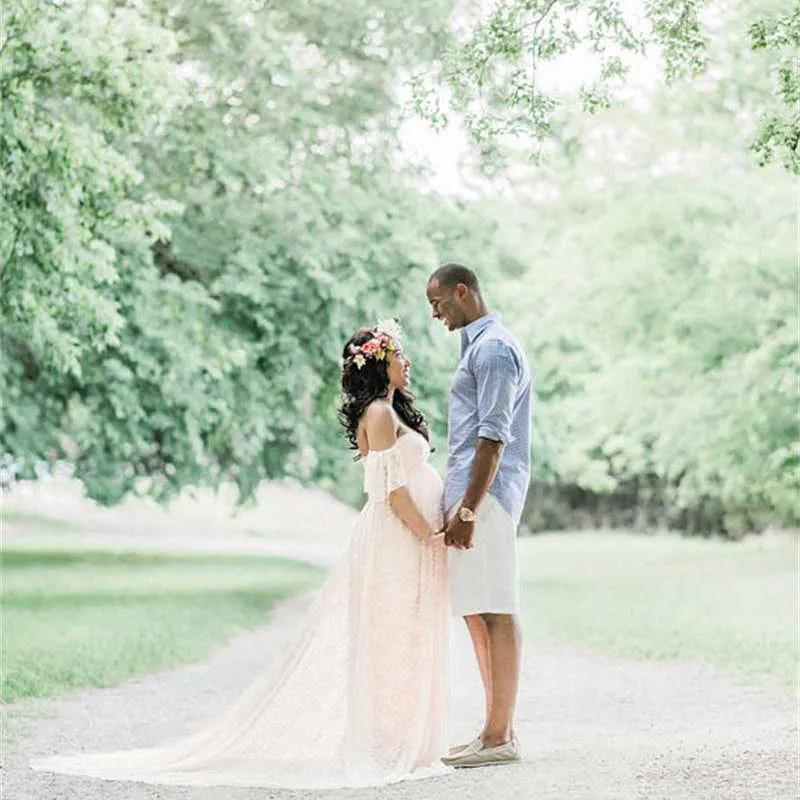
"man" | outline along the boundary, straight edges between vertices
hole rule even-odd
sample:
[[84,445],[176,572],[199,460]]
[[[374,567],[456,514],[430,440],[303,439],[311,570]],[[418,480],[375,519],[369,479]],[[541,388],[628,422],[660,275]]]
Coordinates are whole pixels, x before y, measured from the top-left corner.
[[454,749],[444,762],[456,767],[473,767],[519,760],[521,754],[512,723],[518,687],[521,655],[516,534],[530,478],[531,377],[522,348],[497,315],[489,313],[475,273],[460,264],[445,264],[431,275],[426,290],[434,318],[442,320],[449,330],[461,330],[461,360],[452,382],[449,404],[448,459],[444,489],[445,542],[448,546],[453,613],[464,617],[471,636],[484,687],[487,719],[479,736],[469,744]]

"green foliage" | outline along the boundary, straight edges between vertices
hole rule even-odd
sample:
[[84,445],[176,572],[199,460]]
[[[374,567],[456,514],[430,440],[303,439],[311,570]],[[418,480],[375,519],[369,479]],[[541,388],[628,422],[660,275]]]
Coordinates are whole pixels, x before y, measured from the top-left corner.
[[151,243],[168,235],[162,217],[172,206],[143,188],[134,145],[154,133],[160,118],[179,102],[181,92],[169,60],[176,42],[167,32],[151,26],[138,10],[103,4],[55,6],[49,3],[41,8],[30,5],[15,9],[6,17],[0,54],[0,145],[3,199],[0,233],[0,278],[4,349],[21,359],[27,370],[52,369],[73,380],[82,377],[82,360],[116,345],[125,322],[111,292],[132,260],[148,261]]
[[269,609],[285,597],[318,584],[322,573],[306,565],[277,559],[257,558],[151,555],[102,552],[4,550],[3,575],[4,668],[2,690],[3,702],[12,702],[28,697],[48,696],[79,687],[112,685],[129,677],[204,657],[237,629],[262,624]]
[[[717,112],[695,119],[692,100],[671,91],[658,106],[639,112],[617,112],[595,120],[584,151],[558,158],[538,181],[547,194],[519,219],[518,248],[528,247],[532,269],[508,288],[508,312],[521,318],[528,307],[537,312],[520,328],[533,354],[541,403],[538,422],[544,434],[538,450],[540,476],[595,494],[619,493],[627,508],[642,508],[641,524],[725,530],[733,535],[774,522],[797,525],[798,457],[793,445],[798,435],[795,394],[798,351],[795,317],[792,187],[789,177],[774,170],[758,173],[732,145],[740,110],[722,103]],[[537,529],[546,524],[532,503],[529,520]],[[537,220],[535,232],[527,232],[527,217]]]
[[[447,124],[451,111],[463,117],[471,136],[480,146],[488,168],[497,160],[500,142],[510,134],[523,136],[523,141],[551,142],[558,137],[562,112],[579,103],[585,113],[593,114],[616,103],[635,65],[642,66],[642,56],[659,57],[667,86],[703,72],[709,63],[708,28],[732,18],[739,40],[771,56],[760,64],[764,75],[773,77],[774,90],[751,146],[762,166],[777,156],[788,170],[797,174],[800,139],[800,2],[787,12],[778,0],[741,1],[726,5],[702,0],[647,0],[643,8],[606,0],[515,0],[494,3],[489,10],[474,9],[475,20],[452,44],[437,71],[420,71],[411,79],[417,111],[438,128]],[[579,80],[564,79],[564,75],[579,75]],[[441,100],[446,88],[448,101]]]
[[578,56],[581,78],[573,93],[587,113],[608,107],[631,70],[631,56],[641,56],[648,48],[660,52],[667,81],[695,74],[706,65],[705,39],[699,19],[704,0],[648,0],[641,15],[633,6],[605,0],[517,0],[493,3],[487,14],[475,9],[478,20],[449,48],[440,73],[417,74],[414,83],[417,108],[435,124],[446,123],[447,115],[436,98],[443,84],[450,90],[452,110],[463,115],[468,129],[477,142],[490,151],[498,137],[512,132],[543,141],[552,138],[556,114],[564,101],[542,75],[543,70],[575,71],[573,57]]
[[[165,499],[183,487],[235,479],[245,499],[261,478],[291,475],[304,479],[333,474],[329,453],[342,447],[335,420],[340,346],[355,326],[398,313],[423,350],[428,332],[423,293],[424,278],[449,240],[448,210],[411,188],[409,178],[390,166],[398,117],[393,91],[398,71],[431,54],[448,4],[418,3],[411,13],[399,2],[349,4],[346,12],[329,2],[310,2],[286,11],[249,0],[194,3],[191,12],[155,2],[130,9],[99,1],[72,6],[48,5],[41,14],[12,14],[3,54],[3,131],[14,181],[6,182],[3,278],[3,449],[23,461],[23,474],[31,474],[37,461],[69,456],[92,497],[110,503],[139,489]],[[57,129],[53,136],[41,134],[36,125]]]
[[777,102],[762,117],[758,133],[752,145],[760,164],[767,164],[778,156],[787,170],[795,174],[800,174],[800,56],[800,2],[795,1],[793,10],[782,14],[777,13],[754,22],[749,30],[753,50],[775,51],[777,58],[772,70]]
[[[444,62],[455,104],[489,156],[496,134],[519,129],[546,141],[551,158],[528,185],[513,172],[516,193],[509,203],[495,196],[466,205],[421,190],[421,174],[399,166],[397,132],[403,114],[395,88],[411,75],[429,118],[446,119],[424,78],[450,38],[451,0],[421,3],[309,0],[279,8],[259,0],[121,3],[113,1],[18,3],[6,14],[0,47],[0,345],[0,480],[38,474],[60,459],[70,460],[90,497],[111,504],[136,491],[165,500],[184,488],[235,481],[244,501],[262,478],[296,477],[358,500],[359,470],[341,473],[344,438],[336,420],[342,344],[354,328],[393,314],[403,321],[419,403],[430,419],[441,467],[448,381],[459,345],[430,320],[423,293],[426,275],[441,260],[463,260],[478,269],[487,293],[526,340],[538,378],[536,512],[559,516],[544,498],[564,488],[570,506],[643,512],[638,522],[731,532],[796,520],[797,459],[792,399],[797,357],[791,283],[794,197],[785,177],[768,168],[757,175],[743,146],[765,112],[754,146],[762,162],[775,158],[796,169],[796,13],[783,14],[774,0],[711,8],[700,28],[700,4],[691,0],[649,2],[641,20],[617,3],[580,0],[499,4]],[[631,109],[606,110],[632,56],[659,47],[673,89],[640,91]],[[540,78],[577,52],[590,55],[599,71],[575,88],[594,117],[574,116]],[[768,76],[776,54],[781,61],[777,102]]]
[[169,236],[164,217],[177,208],[144,186],[136,146],[156,133],[163,117],[179,107],[183,94],[170,59],[175,49],[174,37],[150,24],[140,11],[104,3],[49,5],[20,5],[6,17],[0,63],[0,148],[3,171],[0,294],[2,358],[0,377],[4,406],[2,425],[3,449],[25,462],[29,475],[34,458],[52,459],[65,453],[64,431],[71,404],[82,405],[96,363],[109,359],[122,344],[128,325],[120,296],[137,274],[145,279],[152,267],[152,244]]

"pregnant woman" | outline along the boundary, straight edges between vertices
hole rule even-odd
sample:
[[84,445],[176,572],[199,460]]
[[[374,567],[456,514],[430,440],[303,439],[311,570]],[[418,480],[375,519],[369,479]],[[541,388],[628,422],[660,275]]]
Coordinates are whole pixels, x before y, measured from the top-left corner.
[[340,417],[362,464],[367,501],[356,522],[347,551],[320,590],[299,633],[275,667],[264,672],[229,709],[188,738],[156,748],[96,754],[52,757],[33,762],[34,769],[116,780],[130,780],[157,784],[324,788],[372,786],[449,771],[439,760],[447,754],[447,722],[449,710],[449,601],[446,552],[442,537],[442,480],[428,461],[430,450],[425,422],[408,391],[410,362],[401,349],[397,325],[390,323],[358,330],[344,346]]

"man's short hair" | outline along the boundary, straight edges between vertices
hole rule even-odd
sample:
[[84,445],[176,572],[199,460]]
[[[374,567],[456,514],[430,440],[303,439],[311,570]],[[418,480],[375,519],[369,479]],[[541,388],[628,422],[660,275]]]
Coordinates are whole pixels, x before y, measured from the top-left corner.
[[431,274],[429,281],[436,281],[445,288],[454,288],[458,283],[466,285],[470,290],[480,293],[480,288],[478,279],[475,273],[467,267],[457,263],[447,263],[440,267]]

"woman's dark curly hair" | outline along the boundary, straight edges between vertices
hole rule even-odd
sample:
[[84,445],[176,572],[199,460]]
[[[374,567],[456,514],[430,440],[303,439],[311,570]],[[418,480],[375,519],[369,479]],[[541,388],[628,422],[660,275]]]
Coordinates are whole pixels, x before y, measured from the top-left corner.
[[[350,345],[361,346],[375,336],[375,329],[363,328],[356,331],[345,344],[342,356],[343,360],[342,385],[343,396],[339,411],[339,418],[345,430],[352,449],[358,450],[357,431],[359,422],[366,407],[375,399],[387,397],[389,388],[388,366],[386,359],[368,358],[360,369],[351,359]],[[430,438],[423,414],[415,407],[413,395],[399,387],[394,390],[392,405],[399,417],[408,427],[418,432],[427,440]]]

